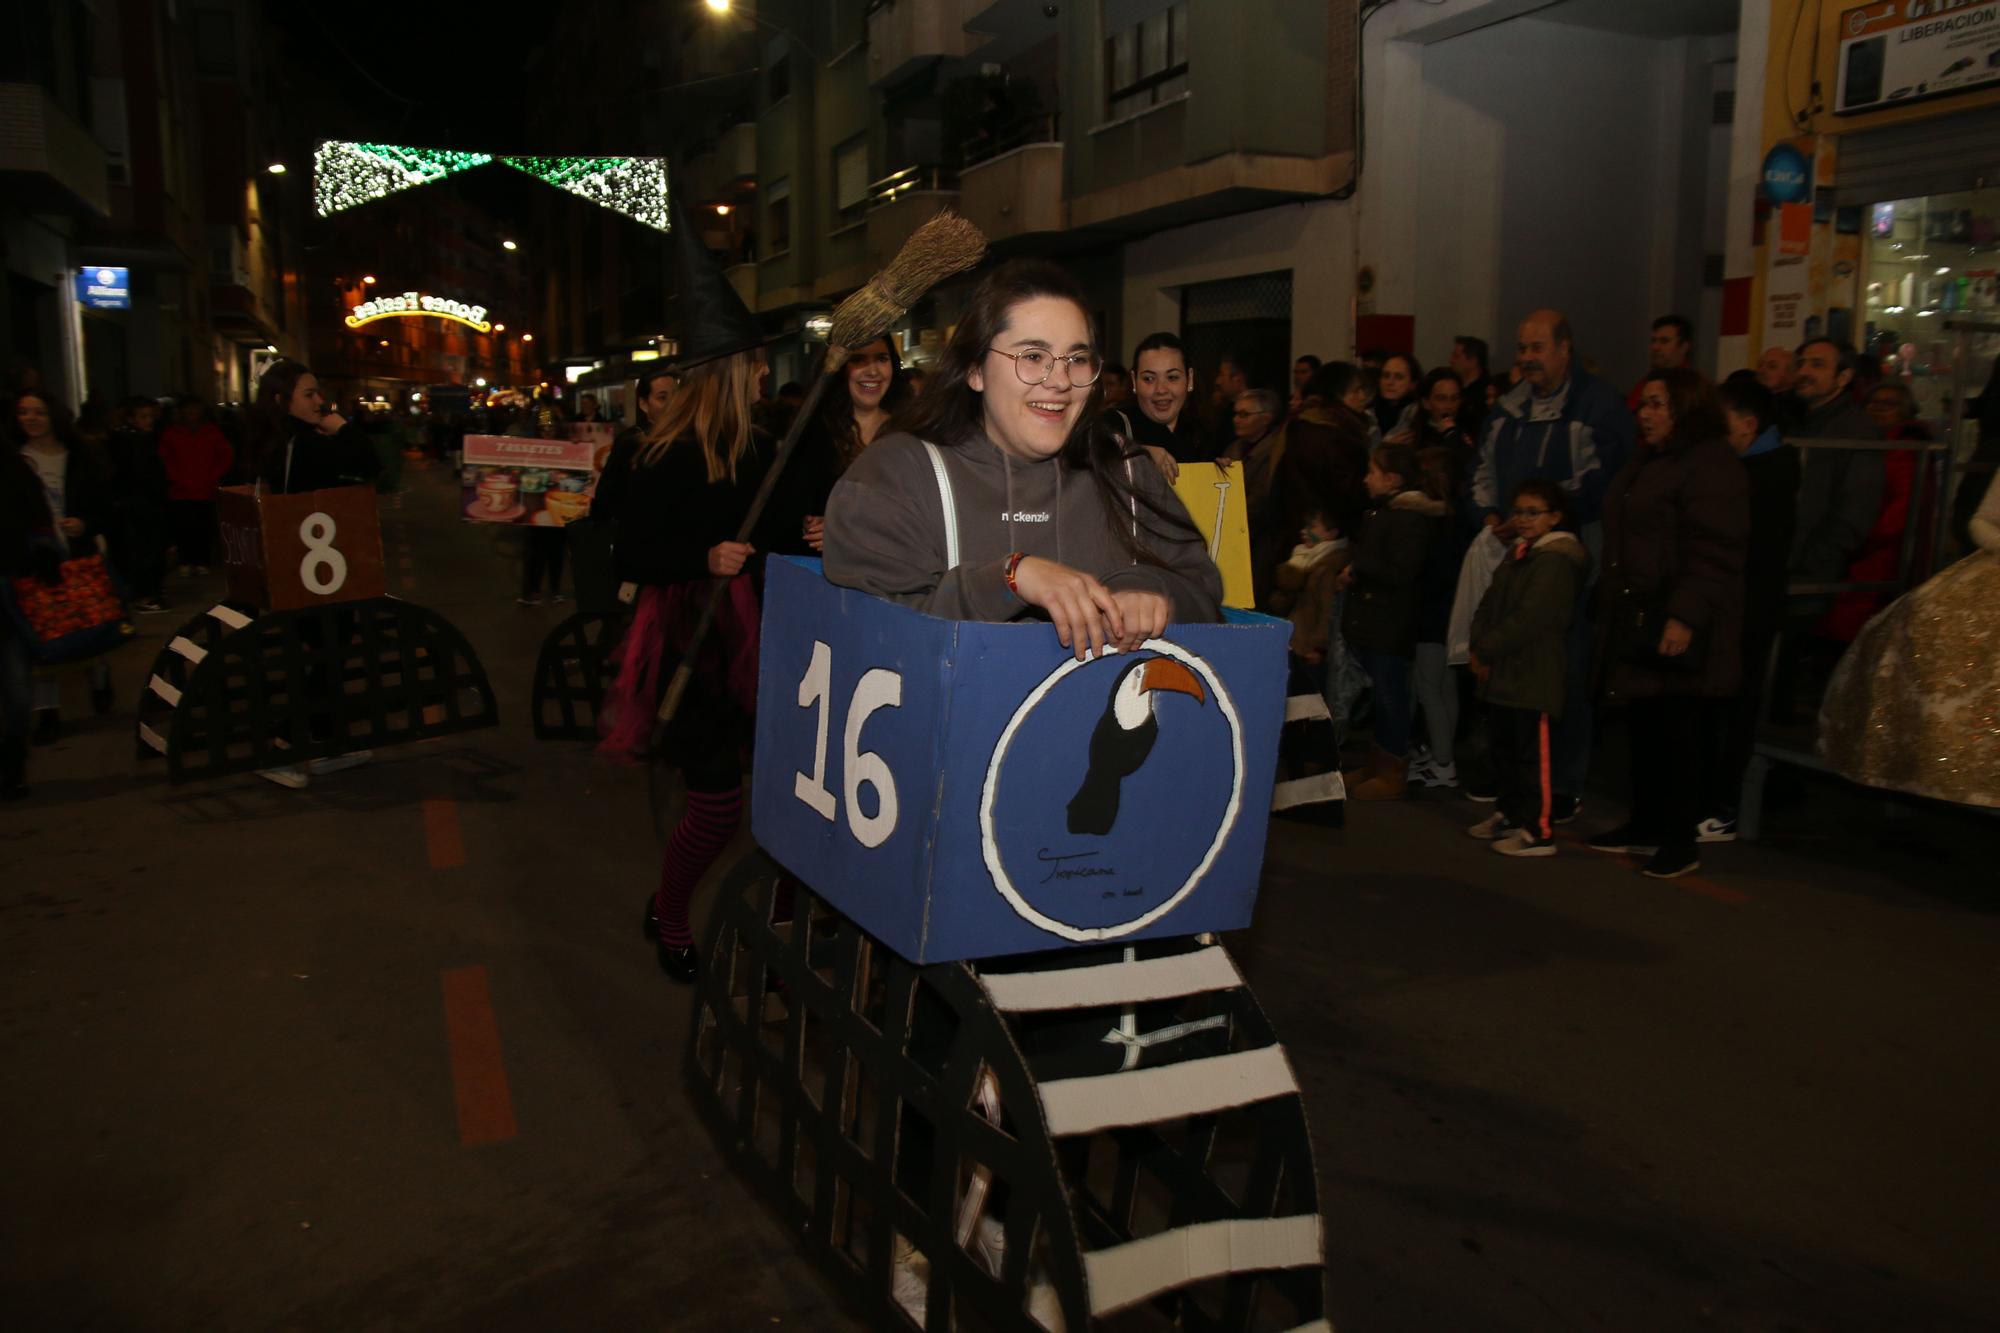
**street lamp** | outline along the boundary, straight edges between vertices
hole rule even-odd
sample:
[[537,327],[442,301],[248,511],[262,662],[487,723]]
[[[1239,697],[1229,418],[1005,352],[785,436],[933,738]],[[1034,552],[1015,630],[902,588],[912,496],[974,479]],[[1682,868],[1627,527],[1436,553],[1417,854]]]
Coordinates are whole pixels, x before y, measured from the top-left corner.
[[[778,32],[816,61],[824,63],[820,55],[787,26],[768,19],[754,12],[747,12],[743,15],[751,22]],[[728,16],[734,13],[732,0],[704,0],[707,8],[717,16]]]
[[273,162],[267,168],[268,173],[274,175],[282,175],[286,173],[287,169],[286,165],[281,162]]
[[534,336],[530,333],[525,333],[521,335],[521,341],[524,343],[529,343],[534,340]]
[[503,249],[509,252],[515,252],[518,248],[517,243],[511,239],[504,239],[501,243]]
[[363,277],[362,281],[364,285],[375,285],[377,281],[375,275],[370,274]]
[[507,326],[503,323],[494,323],[492,327],[494,332],[504,332]]

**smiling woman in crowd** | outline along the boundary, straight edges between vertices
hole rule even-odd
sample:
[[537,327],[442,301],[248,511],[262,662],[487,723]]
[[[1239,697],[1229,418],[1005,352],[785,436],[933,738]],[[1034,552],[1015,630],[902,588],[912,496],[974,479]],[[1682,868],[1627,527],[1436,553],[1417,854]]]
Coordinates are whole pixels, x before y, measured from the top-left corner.
[[794,507],[805,514],[803,542],[816,552],[822,548],[824,521],[828,499],[837,480],[884,430],[892,414],[913,396],[898,354],[889,338],[880,338],[850,354],[846,365],[843,385],[831,388],[799,444],[786,481],[797,488],[798,499]]
[[1093,420],[1093,392],[1102,364],[1079,288],[1063,269],[1038,261],[1014,261],[993,271],[979,284],[924,394],[897,420],[897,430],[868,448],[835,486],[828,506],[824,550],[828,579],[948,618],[1005,621],[1040,614],[1053,622],[1062,643],[1081,657],[1110,645],[1129,650],[1174,622],[1219,620],[1221,579],[1185,509],[1141,452]]

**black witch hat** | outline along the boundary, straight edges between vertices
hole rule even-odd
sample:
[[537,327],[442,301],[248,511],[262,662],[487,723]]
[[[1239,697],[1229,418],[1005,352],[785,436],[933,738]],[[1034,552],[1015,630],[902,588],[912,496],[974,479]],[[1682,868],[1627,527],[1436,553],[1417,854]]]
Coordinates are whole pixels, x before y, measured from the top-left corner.
[[682,331],[673,367],[679,370],[761,346],[767,338],[754,316],[749,311],[682,208],[679,190],[669,191],[670,238],[678,280]]

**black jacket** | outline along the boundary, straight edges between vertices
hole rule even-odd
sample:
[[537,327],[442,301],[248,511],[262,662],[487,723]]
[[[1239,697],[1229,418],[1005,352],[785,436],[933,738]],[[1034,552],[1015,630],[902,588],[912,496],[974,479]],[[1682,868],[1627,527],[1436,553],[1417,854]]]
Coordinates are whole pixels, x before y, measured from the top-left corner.
[[[1797,527],[1789,563],[1794,577],[1803,582],[1840,582],[1879,517],[1886,485],[1885,451],[1815,450],[1804,460],[1797,507]],[[1805,413],[1787,438],[1880,440],[1881,433],[1864,411],[1843,394],[1829,403]],[[1804,615],[1810,608],[1803,603],[1794,610]],[[1830,604],[1830,599],[1819,599],[1819,606]]]
[[165,504],[168,482],[164,467],[159,459],[156,434],[128,427],[112,432],[107,445],[108,459],[112,473],[111,488],[113,499],[120,504]]
[[1135,405],[1129,409],[1122,407],[1112,409],[1106,416],[1115,431],[1139,444],[1163,448],[1179,463],[1207,462],[1214,460],[1219,450],[1209,438],[1191,405],[1184,405],[1182,413],[1171,430],[1149,417]]
[[[637,439],[616,445],[601,476],[593,505],[593,516],[611,519],[617,525],[614,550],[618,579],[654,587],[708,578],[707,551],[717,544],[734,540],[765,473],[771,451],[769,438],[759,433],[738,463],[736,480],[708,481],[704,453],[692,436],[676,440],[651,466],[640,463]],[[804,515],[773,503],[766,508],[750,543],[763,553],[788,537],[795,541]]]
[[[1642,448],[1612,483],[1605,497],[1603,570],[1598,584],[1600,653],[1608,695],[1624,699],[1670,695],[1730,696],[1740,679],[1745,559],[1749,533],[1749,483],[1736,452],[1717,439]],[[1667,616],[1688,625],[1695,637],[1686,659],[1658,659],[1643,640],[1662,629]],[[1648,634],[1633,635],[1630,626],[1636,612],[1648,613]]]
[[360,484],[371,484],[380,470],[380,459],[371,440],[355,423],[349,422],[331,437],[305,422],[289,418],[290,436],[280,438],[262,461],[260,473],[267,489],[277,493],[295,493]]
[[1789,557],[1795,537],[1801,469],[1800,451],[1788,444],[1742,460],[1748,482],[1750,523],[1748,548],[1745,564],[1745,643],[1748,650],[1760,644],[1767,645],[1782,622],[1789,579]]
[[[0,577],[21,577],[37,571],[31,544],[32,538],[52,534],[53,521],[39,475],[15,446],[0,444]],[[0,616],[0,634],[5,634],[9,619]]]
[[1449,507],[1415,490],[1406,490],[1372,506],[1363,517],[1351,546],[1351,578],[1342,623],[1343,636],[1351,647],[1407,657],[1414,656],[1422,591],[1421,582],[1436,523],[1444,519]]

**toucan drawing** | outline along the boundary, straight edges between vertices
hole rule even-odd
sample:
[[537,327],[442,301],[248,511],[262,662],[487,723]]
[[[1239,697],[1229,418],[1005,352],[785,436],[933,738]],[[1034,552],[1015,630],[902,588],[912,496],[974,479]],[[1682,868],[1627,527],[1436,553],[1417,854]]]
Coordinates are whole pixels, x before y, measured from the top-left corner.
[[1071,835],[1107,835],[1117,820],[1122,780],[1139,769],[1155,745],[1159,731],[1155,694],[1165,691],[1190,695],[1199,703],[1205,703],[1205,693],[1198,677],[1189,667],[1170,657],[1155,657],[1128,665],[1118,676],[1105,710],[1090,737],[1087,769],[1081,785],[1067,807],[1067,826]]

